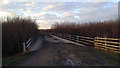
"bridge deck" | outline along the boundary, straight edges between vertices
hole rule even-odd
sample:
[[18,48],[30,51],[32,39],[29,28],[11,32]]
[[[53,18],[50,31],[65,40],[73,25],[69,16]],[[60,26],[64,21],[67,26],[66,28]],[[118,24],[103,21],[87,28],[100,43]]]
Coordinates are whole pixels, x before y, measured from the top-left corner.
[[[15,65],[18,66],[113,66],[117,65],[118,61],[117,63],[117,58],[113,58],[110,56],[105,54],[101,54],[100,52],[96,50],[91,47],[87,46],[82,46],[82,47],[77,45],[66,42],[66,43],[58,39],[48,35],[45,35],[44,38],[40,38],[39,36],[38,41],[36,41],[35,45],[32,50],[33,50],[30,55],[31,56],[27,58]],[[38,48],[35,48],[36,47]]]

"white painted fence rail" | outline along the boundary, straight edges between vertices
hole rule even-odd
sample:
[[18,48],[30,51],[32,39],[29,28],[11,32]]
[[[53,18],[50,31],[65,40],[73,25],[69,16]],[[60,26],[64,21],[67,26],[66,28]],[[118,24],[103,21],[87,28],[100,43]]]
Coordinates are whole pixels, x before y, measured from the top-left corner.
[[77,43],[89,45],[94,46],[94,38],[90,37],[86,37],[82,36],[72,35],[59,33],[53,33],[51,34],[65,39],[66,39]]
[[24,54],[31,50],[31,44],[33,37],[31,37],[27,42],[23,42],[23,54]]

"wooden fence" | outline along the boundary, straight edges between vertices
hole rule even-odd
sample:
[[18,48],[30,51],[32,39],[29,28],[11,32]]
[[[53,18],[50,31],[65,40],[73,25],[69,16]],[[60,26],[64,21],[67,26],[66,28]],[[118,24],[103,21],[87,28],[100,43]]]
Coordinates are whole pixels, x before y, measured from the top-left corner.
[[90,37],[86,37],[82,36],[73,35],[58,33],[51,33],[52,35],[56,35],[57,36],[71,41],[82,44],[89,45],[94,46],[92,47],[103,49],[109,52],[110,51],[118,53],[120,53],[120,47],[119,44],[120,46],[119,39],[113,38],[108,38],[104,37],[106,38],[98,37],[98,36],[94,38]]
[[109,52],[110,51],[118,53],[120,53],[120,48],[119,44],[120,46],[119,39],[112,38],[108,38],[104,37],[105,38],[100,37],[96,36],[98,37],[95,37],[94,42],[95,40],[94,44],[96,49],[97,48],[103,49]]

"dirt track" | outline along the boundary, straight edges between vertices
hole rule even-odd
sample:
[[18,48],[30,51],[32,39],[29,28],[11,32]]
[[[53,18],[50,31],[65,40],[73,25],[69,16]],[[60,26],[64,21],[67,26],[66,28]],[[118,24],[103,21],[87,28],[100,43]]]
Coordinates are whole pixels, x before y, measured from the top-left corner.
[[[34,48],[30,55],[30,57],[22,61],[15,65],[18,66],[116,66],[118,61],[113,58],[108,58],[110,57],[98,54],[99,52],[96,50],[88,46],[79,46],[72,44],[67,43],[63,43],[63,42],[48,35],[45,35],[43,38],[39,37],[37,42],[36,42],[34,47],[32,48]],[[36,47],[38,48],[35,48]]]

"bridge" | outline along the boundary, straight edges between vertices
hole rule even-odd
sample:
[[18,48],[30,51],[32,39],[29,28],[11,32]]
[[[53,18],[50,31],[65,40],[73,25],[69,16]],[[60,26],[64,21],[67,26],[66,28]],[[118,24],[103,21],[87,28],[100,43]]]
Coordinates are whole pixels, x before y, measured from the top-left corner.
[[[95,38],[79,36],[64,34],[56,33],[52,33],[50,34],[46,34],[41,37],[40,35],[38,36],[36,41],[32,42],[33,38],[31,38],[26,42],[23,43],[23,54],[29,54],[29,56],[20,61],[16,64],[13,65],[16,66],[117,66],[118,64],[118,58],[114,57],[113,56],[108,54],[110,52],[115,53],[113,54],[119,53],[119,48],[118,44],[120,44],[115,41],[111,41],[111,42],[108,43],[108,39],[110,40],[112,39],[111,38],[106,38],[95,37]],[[112,44],[117,44],[115,45],[107,45],[111,43],[112,42]],[[99,39],[105,39],[100,41]],[[119,40],[117,39],[113,39],[111,40]],[[97,44],[102,44],[104,45],[99,45]],[[102,43],[99,42],[103,41],[102,42]],[[103,42],[104,41],[106,42]],[[103,53],[104,52],[106,53]]]

